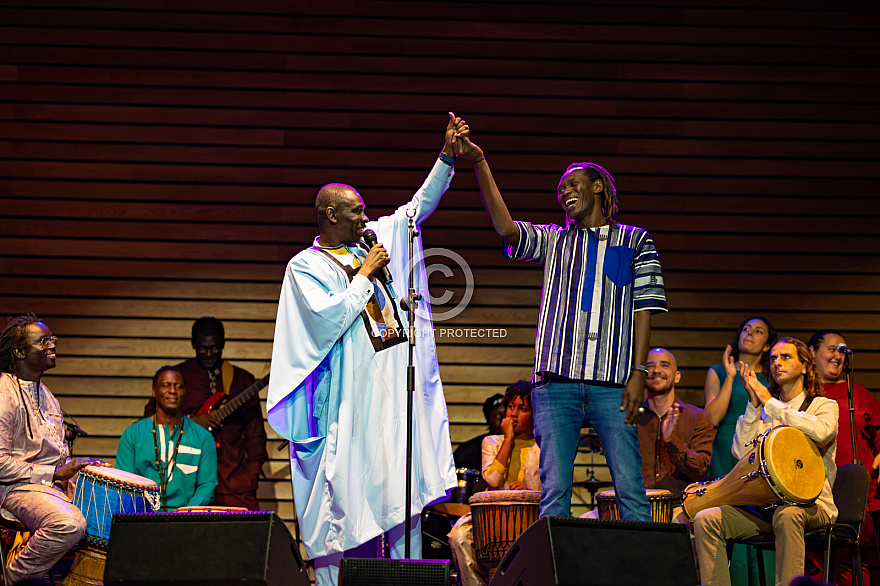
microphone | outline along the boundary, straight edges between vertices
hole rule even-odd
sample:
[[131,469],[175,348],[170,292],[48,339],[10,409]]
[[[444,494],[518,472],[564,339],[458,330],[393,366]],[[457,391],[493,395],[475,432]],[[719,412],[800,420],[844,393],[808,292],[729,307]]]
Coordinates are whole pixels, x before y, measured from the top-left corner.
[[[368,247],[371,248],[375,246],[378,242],[376,233],[372,229],[368,229],[363,232],[363,238]],[[387,266],[381,268],[379,275],[385,284],[389,283],[393,280],[390,272]]]
[[839,343],[836,349],[837,352],[844,353],[852,355],[853,351],[846,346],[845,343]]

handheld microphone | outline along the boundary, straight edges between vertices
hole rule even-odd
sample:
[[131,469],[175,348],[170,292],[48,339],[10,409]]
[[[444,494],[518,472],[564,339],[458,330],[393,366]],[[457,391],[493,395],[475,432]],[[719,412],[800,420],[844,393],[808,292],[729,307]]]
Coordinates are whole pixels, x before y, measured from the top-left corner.
[[[376,233],[372,229],[368,229],[363,232],[363,238],[368,247],[371,248],[375,246],[378,242]],[[387,266],[384,266],[380,271],[379,275],[385,284],[389,283],[393,280],[390,272]]]
[[853,351],[846,346],[845,343],[839,343],[837,347],[837,352],[844,353],[852,355]]

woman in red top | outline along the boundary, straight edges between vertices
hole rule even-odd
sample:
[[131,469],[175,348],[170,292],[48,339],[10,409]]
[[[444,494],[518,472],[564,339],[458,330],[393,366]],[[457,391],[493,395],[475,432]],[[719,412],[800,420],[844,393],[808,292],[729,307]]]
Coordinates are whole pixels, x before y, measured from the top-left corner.
[[[853,403],[855,415],[856,443],[861,463],[870,473],[868,509],[859,540],[862,548],[863,573],[866,586],[870,584],[867,568],[866,557],[874,526],[871,513],[880,514],[880,500],[877,495],[878,471],[880,464],[880,403],[869,390],[853,383]],[[821,330],[813,335],[808,344],[811,350],[816,368],[824,384],[824,396],[838,401],[840,413],[837,441],[836,464],[853,464],[850,416],[844,368],[845,352],[837,349],[841,344],[846,346],[846,341],[840,332],[833,330]],[[834,582],[841,586],[849,586],[852,582],[849,554],[841,549],[841,555],[835,555],[833,562],[835,578]]]

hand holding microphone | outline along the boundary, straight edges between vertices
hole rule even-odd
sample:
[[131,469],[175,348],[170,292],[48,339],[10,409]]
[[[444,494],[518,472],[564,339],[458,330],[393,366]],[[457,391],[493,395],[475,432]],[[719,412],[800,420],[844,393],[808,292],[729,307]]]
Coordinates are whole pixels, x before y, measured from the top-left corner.
[[377,274],[385,283],[392,283],[392,277],[386,265],[390,262],[390,258],[387,252],[383,246],[377,243],[377,237],[374,231],[368,229],[363,232],[363,237],[365,242],[370,248],[369,252],[360,269],[359,273],[369,278]]

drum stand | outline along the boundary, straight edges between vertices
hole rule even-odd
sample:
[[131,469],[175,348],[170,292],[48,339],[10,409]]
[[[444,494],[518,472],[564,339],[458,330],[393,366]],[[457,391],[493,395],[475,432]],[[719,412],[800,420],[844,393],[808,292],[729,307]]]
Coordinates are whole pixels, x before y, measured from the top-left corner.
[[590,505],[591,509],[596,509],[596,493],[603,487],[612,486],[611,482],[596,479],[594,473],[594,454],[601,450],[601,445],[595,432],[589,432],[580,439],[578,449],[581,450],[589,451],[590,455],[589,477],[584,481],[579,484],[587,489],[590,494]]

